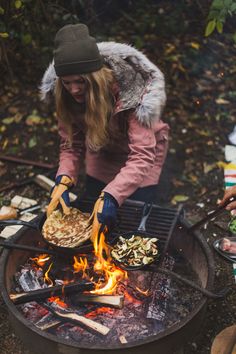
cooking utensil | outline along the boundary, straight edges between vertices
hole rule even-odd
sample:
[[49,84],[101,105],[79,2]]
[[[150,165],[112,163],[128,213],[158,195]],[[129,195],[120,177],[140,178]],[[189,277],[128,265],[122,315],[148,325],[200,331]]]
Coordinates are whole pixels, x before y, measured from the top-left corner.
[[[25,221],[12,219],[0,221],[0,226],[6,226],[19,225],[28,227],[38,231],[41,235],[43,240],[46,244],[47,245],[57,252],[61,254],[68,254],[72,255],[78,253],[85,253],[89,252],[93,250],[93,246],[90,240],[85,241],[84,244],[81,245],[77,247],[65,247],[56,245],[50,242],[46,239],[44,237],[42,233],[42,229],[45,221],[46,219],[46,213],[43,213],[40,215],[32,221],[31,222],[27,222]],[[4,248],[4,243],[2,245]]]
[[[151,212],[153,205],[154,204],[146,203],[145,202],[142,212],[141,220],[139,225],[137,229],[133,231],[131,231],[124,233],[118,236],[110,242],[113,247],[119,242],[119,237],[121,236],[126,239],[130,239],[133,235],[137,236],[141,236],[143,238],[156,238],[156,237],[146,231],[146,222]],[[111,251],[111,255],[115,264],[119,267],[123,269],[128,271],[135,270],[139,270],[145,268],[151,264],[153,263],[157,263],[160,255],[161,249],[161,244],[159,239],[155,243],[157,247],[158,252],[157,255],[153,256],[153,262],[151,262],[147,264],[143,264],[135,266],[128,265],[126,264],[127,258],[123,260],[119,261],[115,258],[112,256],[112,252]]]
[[220,214],[225,208],[227,205],[234,201],[236,201],[236,197],[234,196],[227,200],[221,205],[214,210],[209,213],[204,217],[194,224],[189,227],[188,230],[188,231],[192,231],[206,223],[208,221]]

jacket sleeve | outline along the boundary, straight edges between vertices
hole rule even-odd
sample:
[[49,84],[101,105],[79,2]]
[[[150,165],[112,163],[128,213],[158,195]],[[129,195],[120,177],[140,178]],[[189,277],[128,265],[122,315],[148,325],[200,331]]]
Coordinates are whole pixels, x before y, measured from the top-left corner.
[[147,175],[154,165],[156,153],[156,138],[154,129],[145,127],[140,124],[136,117],[134,113],[129,120],[128,136],[129,140],[129,147],[130,151],[125,165],[116,176],[104,189],[104,191],[110,193],[117,201],[120,206],[125,199],[129,197],[136,189],[140,187],[145,176]]
[[60,146],[59,167],[56,175],[66,175],[73,179],[75,184],[77,183],[79,170],[80,168],[81,158],[84,154],[85,150],[85,138],[84,133],[74,126],[72,132],[73,133],[72,142],[70,143],[66,129],[63,125],[59,119],[58,126],[58,130],[60,137]]

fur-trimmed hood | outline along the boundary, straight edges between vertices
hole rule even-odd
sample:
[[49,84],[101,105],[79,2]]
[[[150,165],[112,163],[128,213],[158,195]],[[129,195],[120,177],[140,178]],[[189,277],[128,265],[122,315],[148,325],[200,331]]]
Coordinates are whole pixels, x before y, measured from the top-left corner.
[[[164,77],[162,73],[146,56],[136,49],[126,44],[111,42],[102,42],[97,45],[104,60],[112,69],[117,80],[120,91],[120,98],[122,109],[123,110],[134,108],[140,123],[149,127],[155,122],[160,119],[161,113],[166,101]],[[53,61],[45,72],[40,87],[42,99],[45,99],[49,93],[54,91],[55,84],[57,77],[54,68]]]

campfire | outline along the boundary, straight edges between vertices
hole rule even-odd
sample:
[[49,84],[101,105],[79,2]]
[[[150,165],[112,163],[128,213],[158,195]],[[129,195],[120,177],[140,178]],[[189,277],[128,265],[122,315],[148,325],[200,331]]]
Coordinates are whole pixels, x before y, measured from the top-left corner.
[[[63,337],[69,333],[74,339],[88,343],[92,340],[97,342],[97,335],[107,336],[107,343],[126,343],[135,339],[137,335],[141,336],[154,335],[164,327],[167,305],[170,300],[170,279],[155,272],[137,271],[128,273],[115,265],[110,255],[110,247],[105,241],[105,234],[101,233],[94,238],[94,251],[89,254],[74,256],[69,260],[62,257],[56,257],[45,254],[30,258],[15,277],[17,285],[16,289],[24,292],[9,295],[13,302],[19,305],[23,314],[42,330],[51,330],[55,327],[55,333]],[[174,256],[167,255],[165,259],[165,268],[172,270],[175,264]],[[172,284],[172,291],[178,291]],[[184,311],[188,311],[187,307]]]
[[[125,271],[114,264],[110,254],[110,246],[105,241],[105,235],[102,233],[94,239],[93,252],[71,256],[40,254],[31,255],[26,251],[20,260],[17,256],[20,251],[13,251],[17,261],[15,271],[11,267],[10,287],[8,291],[12,306],[17,309],[19,313],[35,332],[44,337],[58,341],[70,346],[101,350],[105,348],[110,350],[135,346],[140,343],[149,342],[186,320],[202,301],[202,294],[177,281],[165,274],[158,273],[155,265],[143,270]],[[199,283],[198,275],[192,265],[179,248],[171,247],[165,255],[162,263],[162,267]],[[166,227],[165,218],[159,209],[155,209],[147,226],[149,232],[163,241],[167,238],[169,229],[175,214],[166,217],[170,224]],[[135,228],[140,219],[140,209],[128,206],[128,210],[132,217],[128,218],[126,209],[121,227],[127,230]],[[23,236],[28,240],[32,238],[32,230],[28,230]],[[38,240],[38,235],[35,230],[33,239]],[[135,224],[126,226],[126,222]]]

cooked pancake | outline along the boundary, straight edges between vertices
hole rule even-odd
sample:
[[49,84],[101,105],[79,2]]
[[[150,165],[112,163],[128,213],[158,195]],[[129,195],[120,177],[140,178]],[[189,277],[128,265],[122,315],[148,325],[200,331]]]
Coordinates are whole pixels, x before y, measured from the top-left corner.
[[75,208],[71,208],[71,211],[69,215],[65,215],[59,210],[55,210],[46,220],[43,226],[42,231],[44,238],[49,242],[57,246],[66,247],[72,248],[80,245],[90,238],[91,234],[91,229],[88,229],[88,224],[89,214],[82,213],[81,211]]

